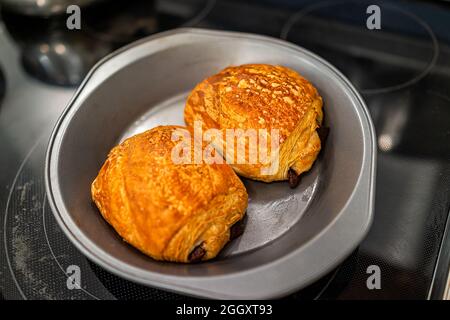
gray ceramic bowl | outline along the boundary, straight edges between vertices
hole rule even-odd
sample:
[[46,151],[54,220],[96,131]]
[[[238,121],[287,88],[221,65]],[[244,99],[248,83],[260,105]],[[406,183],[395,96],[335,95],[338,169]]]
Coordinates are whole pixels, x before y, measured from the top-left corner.
[[[50,205],[61,228],[78,249],[94,262],[122,277],[151,286],[190,295],[213,298],[270,298],[279,297],[300,289],[330,270],[352,252],[368,231],[373,215],[375,157],[374,129],[363,100],[347,79],[330,64],[310,52],[292,44],[272,38],[250,34],[192,29],[181,29],[158,34],[132,44],[108,56],[95,66],[84,81],[56,125],[49,144],[46,165],[46,186]],[[331,129],[325,148],[311,171],[304,176],[298,188],[291,190],[286,182],[269,184],[244,180],[249,196],[248,218],[244,234],[226,247],[217,259],[207,262],[191,265],[157,262],[126,244],[103,219],[91,201],[90,185],[111,148],[123,138],[160,124],[183,124],[183,107],[187,93],[202,79],[230,65],[238,65],[246,63],[264,63],[284,65],[298,71],[316,86],[323,97],[326,123]]]

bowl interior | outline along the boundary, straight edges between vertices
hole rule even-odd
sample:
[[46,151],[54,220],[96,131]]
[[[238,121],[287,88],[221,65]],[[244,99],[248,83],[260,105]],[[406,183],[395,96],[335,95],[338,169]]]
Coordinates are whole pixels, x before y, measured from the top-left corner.
[[[361,122],[355,108],[357,102],[351,92],[338,80],[336,75],[307,53],[292,52],[283,48],[259,41],[222,39],[213,38],[206,40],[180,38],[162,50],[155,50],[158,39],[135,46],[105,61],[93,72],[72,104],[60,126],[61,139],[58,150],[56,183],[65,211],[83,234],[104,253],[130,265],[144,270],[179,276],[197,276],[220,275],[253,268],[271,262],[305,246],[337,217],[352,195],[362,169],[364,146]],[[160,124],[183,124],[183,108],[186,95],[198,82],[230,65],[238,65],[246,63],[264,63],[284,65],[299,72],[316,86],[324,101],[325,122],[330,128],[330,133],[324,149],[311,171],[304,175],[298,188],[291,190],[286,182],[269,184],[244,180],[250,197],[245,234],[229,244],[217,259],[205,263],[190,265],[157,262],[126,244],[102,218],[90,197],[90,185],[97,174],[110,149],[123,138]]]

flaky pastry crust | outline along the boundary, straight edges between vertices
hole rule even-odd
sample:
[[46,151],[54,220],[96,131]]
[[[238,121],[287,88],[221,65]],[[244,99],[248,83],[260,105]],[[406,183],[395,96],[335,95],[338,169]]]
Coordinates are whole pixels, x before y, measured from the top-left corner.
[[172,150],[176,143],[171,138],[172,132],[179,126],[160,126],[129,138],[112,149],[91,187],[92,198],[102,215],[124,240],[146,254],[157,260],[180,262],[189,262],[214,258],[230,239],[230,227],[243,218],[247,205],[248,197],[244,186],[228,164],[174,164],[171,157]]
[[[288,179],[291,171],[298,175],[310,169],[316,158],[321,148],[321,142],[315,129],[321,126],[323,116],[322,105],[322,99],[313,85],[296,72],[286,67],[261,64],[249,64],[244,65],[229,67],[199,83],[190,94],[187,100],[185,110],[185,120],[188,126],[192,127],[195,121],[201,121],[205,129],[215,128],[220,130],[233,129],[268,129],[268,146],[267,152],[268,156],[272,150],[270,146],[271,138],[270,129],[279,129],[278,146],[279,162],[275,163],[275,158],[271,158],[270,165],[266,163],[238,163],[236,158],[231,165],[238,174],[253,179],[268,182]],[[261,168],[275,164],[275,170],[268,174],[262,174]],[[224,134],[221,144],[223,148],[217,148],[226,158],[227,148]],[[246,154],[254,147],[246,143]],[[236,157],[236,153],[230,157]]]

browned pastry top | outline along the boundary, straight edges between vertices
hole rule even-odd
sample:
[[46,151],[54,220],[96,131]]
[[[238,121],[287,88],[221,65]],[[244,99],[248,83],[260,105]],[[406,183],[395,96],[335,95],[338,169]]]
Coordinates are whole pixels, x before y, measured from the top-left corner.
[[[229,67],[199,83],[191,93],[187,101],[185,111],[185,120],[188,125],[192,127],[195,120],[202,121],[206,128],[226,129],[230,128],[253,129],[270,129],[275,128],[279,130],[280,154],[285,162],[280,162],[280,167],[277,173],[270,177],[262,177],[257,173],[259,166],[233,165],[234,169],[243,176],[265,181],[282,180],[287,179],[289,168],[294,169],[297,174],[308,170],[320,149],[320,142],[315,131],[322,121],[322,99],[312,84],[296,72],[286,67],[263,64],[249,64],[245,65]],[[291,154],[293,149],[297,152],[303,151],[303,155]],[[290,142],[283,147],[289,136],[293,135]]]
[[247,193],[242,183],[230,167],[225,164],[174,164],[172,158],[172,151],[177,142],[172,141],[172,134],[179,126],[160,126],[132,137],[112,149],[92,186],[92,197],[103,216],[125,240],[145,253],[156,259],[183,262],[189,262],[189,256],[200,245],[204,254],[199,258],[206,260],[215,257],[229,239],[231,226],[243,217],[247,206]]

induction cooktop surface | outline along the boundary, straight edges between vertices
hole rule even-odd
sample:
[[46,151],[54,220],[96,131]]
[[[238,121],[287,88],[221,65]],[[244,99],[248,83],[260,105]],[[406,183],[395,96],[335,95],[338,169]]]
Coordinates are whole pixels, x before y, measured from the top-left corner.
[[[269,1],[206,0],[186,1],[115,1],[113,6],[102,3],[82,10],[86,18],[80,31],[75,32],[65,29],[65,16],[32,19],[3,10],[0,27],[0,290],[4,299],[190,299],[184,296],[135,284],[110,273],[86,259],[70,242],[59,228],[47,203],[44,185],[44,165],[46,148],[51,129],[90,67],[103,56],[125,44],[157,32],[184,26],[258,33],[284,39],[306,48],[327,59],[344,73],[364,97],[376,128],[378,146],[375,215],[371,230],[358,248],[337,268],[310,286],[291,295],[286,299],[414,299],[441,298],[444,292],[450,258],[449,214],[450,202],[450,41],[450,5],[409,1]],[[367,7],[375,3],[381,10],[381,29],[368,29],[367,24]],[[381,280],[379,288],[368,286],[368,279],[374,266],[380,270]],[[74,288],[71,284],[74,268],[80,272],[81,289]]]

